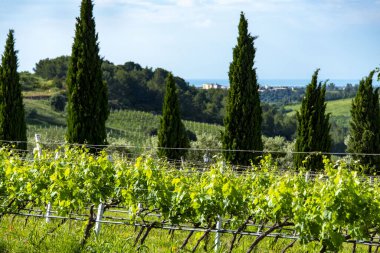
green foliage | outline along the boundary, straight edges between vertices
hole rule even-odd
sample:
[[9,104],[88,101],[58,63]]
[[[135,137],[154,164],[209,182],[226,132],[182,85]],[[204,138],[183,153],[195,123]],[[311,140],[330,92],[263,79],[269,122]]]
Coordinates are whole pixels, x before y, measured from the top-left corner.
[[[107,140],[109,144],[118,145],[130,145],[135,147],[135,152],[142,153],[146,146],[153,147],[157,147],[157,145],[147,145],[146,141],[150,136],[153,129],[158,129],[160,122],[160,116],[155,114],[146,112],[129,110],[111,110],[109,117],[106,123],[107,131]],[[35,133],[41,134],[41,138],[46,142],[61,143],[65,141],[66,123],[66,116],[65,112],[58,112],[53,110],[48,99],[24,99],[27,118],[28,129],[27,133],[28,139],[33,139]],[[198,122],[183,120],[185,127],[197,136],[204,134],[210,135],[210,138],[219,139],[222,126],[213,124],[202,123]]]
[[46,79],[55,79],[64,80],[66,77],[68,69],[70,57],[68,56],[62,56],[51,59],[47,58],[43,59],[38,62],[33,70],[34,70],[35,74]]
[[56,94],[50,98],[50,103],[53,110],[61,112],[64,111],[66,103],[66,99],[67,100],[65,96],[61,94]]
[[[109,106],[113,109],[127,109],[140,110],[157,113],[161,113],[162,107],[162,102],[165,92],[165,80],[169,72],[161,68],[154,69],[142,66],[134,62],[127,62],[121,65],[116,65],[109,61],[104,60],[101,67],[103,80],[107,82],[109,93]],[[174,77],[178,87],[178,92],[183,118],[194,121],[223,124],[225,102],[227,95],[227,89],[216,89],[204,90],[190,85],[183,79],[179,77]],[[25,75],[25,82],[21,82],[26,89],[33,90],[46,86],[46,80],[42,78],[48,79],[52,86],[60,89],[65,87],[64,79],[66,75],[71,56],[61,56],[56,58],[40,60],[36,65],[34,74]]]
[[64,87],[63,82],[64,81],[57,78],[54,78],[52,81],[53,86],[58,89],[62,89]]
[[[263,145],[261,137],[262,110],[260,104],[256,72],[253,66],[255,54],[254,41],[257,37],[252,37],[248,32],[248,23],[243,14],[241,12],[239,27],[239,35],[237,40],[237,44],[233,50],[233,60],[230,66],[229,72],[230,86],[228,97],[228,102],[226,110],[226,116],[224,121],[225,129],[223,136],[223,148],[227,150],[248,150],[263,151]],[[226,151],[224,154],[227,161],[234,164],[247,165],[252,161],[255,162],[260,153],[232,151]]]
[[[351,98],[344,98],[346,99],[342,99],[330,101],[326,101],[326,113],[327,113],[331,114],[331,118],[341,117],[348,118],[350,117],[350,107],[352,100]],[[301,103],[296,103],[298,104],[288,105],[284,106],[284,108],[287,112],[288,116],[295,114],[298,109],[299,111],[301,107]]]
[[46,80],[36,75],[26,71],[23,71],[19,73],[20,78],[20,82],[23,91],[30,91],[37,90],[43,88],[47,88],[48,86]]
[[95,21],[93,15],[93,4],[92,0],[82,0],[80,11],[80,17],[77,19],[74,42],[72,48],[72,53],[67,77],[68,97],[68,112],[67,123],[68,129],[66,137],[69,143],[85,143],[98,145],[102,145],[106,143],[106,130],[105,123],[109,115],[108,104],[108,93],[107,84],[102,80],[101,61],[99,54],[98,37],[95,28]]
[[268,137],[282,136],[289,140],[294,139],[296,128],[296,119],[295,115],[287,115],[286,111],[283,106],[274,105],[270,104],[262,104],[262,119],[263,117],[262,125],[262,134]]
[[[0,150],[1,155],[10,155],[14,158],[14,162],[8,162],[2,166],[3,180],[6,180],[0,191],[5,191],[7,198],[2,202],[1,213],[8,213],[18,209],[20,205],[26,204],[29,202],[44,209],[46,204],[50,203],[56,207],[60,214],[67,214],[71,211],[84,211],[88,203],[98,204],[112,195],[115,176],[112,163],[109,161],[105,152],[100,152],[98,156],[89,155],[87,149],[79,148],[72,148],[64,147],[63,151],[64,155],[58,157],[52,152],[44,152],[40,158],[35,157],[35,163],[24,164],[23,160],[11,151],[4,149]],[[60,150],[55,151],[59,154]]]
[[209,133],[203,133],[197,136],[197,140],[191,142],[191,148],[192,148],[189,152],[187,156],[187,159],[191,161],[200,161],[205,162],[205,158],[206,158],[206,162],[216,161],[214,160],[219,157],[217,156],[221,153],[218,151],[222,149],[222,143],[220,139],[220,136],[216,136]]
[[269,153],[276,161],[281,168],[287,168],[291,169],[293,164],[293,154],[295,141],[289,142],[291,141],[287,141],[283,136],[267,137],[263,136],[264,150],[264,152]]
[[36,118],[38,114],[36,109],[33,108],[29,109],[31,108],[27,108],[25,111],[26,117],[26,121],[29,122]]
[[[372,85],[372,80],[375,73],[373,70],[369,75],[361,80],[358,92],[352,102],[350,128],[350,134],[347,151],[351,153],[378,154],[380,153],[380,119],[379,98],[378,89],[374,89]],[[367,166],[366,173],[374,172],[379,173],[380,165],[379,166],[380,160],[379,156],[367,155],[360,155],[354,154],[353,157],[359,160],[361,164]]]
[[188,137],[189,141],[197,141],[197,135],[192,131],[187,129],[186,132],[186,133]]
[[317,86],[317,81],[319,69],[317,69],[313,74],[311,82],[307,87],[305,96],[302,102],[300,112],[296,113],[298,123],[297,128],[297,135],[295,147],[295,152],[301,152],[294,154],[294,163],[297,168],[304,167],[310,170],[321,170],[323,167],[321,154],[312,154],[309,152],[329,152],[331,147],[331,138],[329,133],[330,129],[329,114],[325,114],[326,108],[325,98],[326,84],[325,82],[322,86],[321,81]]
[[[103,76],[109,87],[110,108],[115,109],[130,109],[139,110],[157,113],[161,113],[162,109],[162,103],[165,92],[165,80],[170,72],[161,68],[153,70],[150,68],[142,68],[139,64],[132,62],[128,62],[122,65],[115,65],[108,61],[104,61],[102,65]],[[181,110],[184,119],[202,122],[215,123],[222,124],[224,112],[225,99],[227,95],[227,90],[223,89],[202,90],[190,85],[180,77],[174,77],[178,89],[178,93]]]
[[[326,101],[326,113],[331,114],[329,119],[331,123],[331,127],[330,132],[332,139],[332,144],[331,151],[333,152],[344,153],[346,150],[346,146],[344,141],[349,132],[349,122],[351,118],[350,111],[352,100],[351,98],[342,99],[330,101]],[[290,111],[286,114],[289,116],[295,115],[296,111],[300,109],[301,104],[291,105],[285,106],[285,110]]]
[[297,103],[301,101],[303,96],[305,92],[305,87],[276,87],[268,86],[262,87],[261,85],[260,90],[260,99],[262,102],[269,103],[273,103],[279,105],[284,105],[293,103]]
[[189,139],[184,125],[181,120],[179,104],[176,88],[175,82],[173,78],[172,74],[169,74],[166,80],[166,91],[162,110],[163,112],[162,117],[160,121],[160,126],[158,132],[158,155],[161,157],[165,157],[169,159],[173,159],[177,160],[186,155],[187,151],[186,148],[190,147]]
[[[24,101],[25,106],[28,117],[26,118],[28,126],[28,136],[33,137],[36,132],[32,132],[36,130],[31,129],[31,124],[36,125],[48,127],[66,126],[66,116],[64,112],[56,111],[52,109],[50,99],[29,99],[25,98]],[[61,135],[60,141],[64,141],[64,135]],[[31,131],[31,136],[30,134]]]
[[[279,105],[287,105],[301,102],[306,90],[306,87],[278,87],[265,86],[265,88],[261,87],[260,92],[260,98],[262,102],[273,103]],[[326,86],[325,99],[326,101],[330,101],[339,100],[347,98],[353,98],[356,94],[358,88],[358,84],[354,84],[348,83],[343,87],[337,86],[333,83],[329,83],[327,87]],[[296,86],[296,83],[292,84]]]
[[[10,30],[6,41],[5,50],[2,56],[0,71],[0,140],[9,141],[15,141],[15,144],[18,149],[25,150],[27,145],[25,114],[21,90],[21,85],[19,79],[19,75],[17,71],[18,60],[17,57],[17,52],[15,48],[14,30]],[[6,142],[2,144],[10,144]]]
[[[31,159],[23,159],[18,154],[3,148],[0,149],[0,214],[5,215],[17,212],[22,208],[33,208],[45,211],[47,203],[51,203],[54,210],[58,211],[58,216],[88,212],[88,206],[100,204],[124,206],[129,211],[123,213],[125,224],[139,222],[143,219],[145,224],[153,219],[169,224],[214,228],[218,216],[230,219],[222,226],[235,231],[249,219],[267,227],[278,225],[274,233],[294,230],[300,238],[299,242],[306,247],[310,244],[323,247],[328,251],[336,252],[342,250],[343,243],[347,240],[357,240],[362,241],[378,235],[377,230],[380,218],[380,181],[376,178],[371,181],[354,171],[349,170],[346,163],[341,161],[334,164],[327,159],[323,160],[324,174],[317,174],[311,181],[308,174],[303,171],[299,173],[280,171],[270,156],[265,157],[254,170],[236,174],[231,167],[221,162],[212,163],[203,173],[190,168],[177,169],[167,162],[149,157],[139,157],[133,161],[115,157],[114,162],[109,161],[105,152],[95,156],[84,149],[64,147],[57,150],[60,154],[55,158],[55,152],[43,152],[39,158]],[[102,227],[113,226],[105,223]],[[147,216],[152,213],[161,215]],[[142,203],[143,209],[139,208]]]

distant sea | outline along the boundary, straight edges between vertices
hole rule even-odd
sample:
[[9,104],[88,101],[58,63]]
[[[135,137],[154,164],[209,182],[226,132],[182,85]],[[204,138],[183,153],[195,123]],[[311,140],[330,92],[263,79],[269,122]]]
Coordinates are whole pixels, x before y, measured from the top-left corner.
[[[258,81],[261,87],[266,86],[277,86],[298,87],[303,87],[309,84],[311,80],[309,79],[259,79]],[[197,87],[201,87],[202,85],[206,83],[219,84],[225,86],[229,86],[229,80],[227,79],[186,79],[186,80],[189,84]],[[360,79],[354,80],[356,79],[332,79],[327,82],[329,83],[333,83],[338,87],[343,87],[350,83],[351,85],[359,84]],[[379,86],[380,84],[379,82],[373,82],[374,86]],[[323,81],[325,80],[320,80]]]

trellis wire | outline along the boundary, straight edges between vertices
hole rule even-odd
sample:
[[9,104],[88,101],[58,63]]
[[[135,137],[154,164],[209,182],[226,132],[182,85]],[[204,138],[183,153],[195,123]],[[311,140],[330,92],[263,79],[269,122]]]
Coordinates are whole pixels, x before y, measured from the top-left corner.
[[[266,230],[262,230],[270,228],[270,226],[263,226],[260,224],[251,224],[251,226],[255,226],[261,229],[255,232],[251,231],[238,231],[234,229],[223,229],[217,225],[215,228],[201,227],[197,227],[191,226],[184,224],[176,225],[172,224],[168,224],[165,222],[160,222],[160,225],[152,226],[153,225],[145,220],[143,224],[130,219],[124,219],[124,221],[116,221],[121,219],[118,217],[106,216],[108,220],[99,219],[97,218],[95,222],[99,229],[95,232],[98,236],[100,232],[100,224],[106,224],[119,225],[139,227],[149,227],[151,226],[156,229],[200,232],[205,232],[207,231],[213,233],[220,238],[220,234],[229,234],[234,235],[236,234],[246,236],[253,236],[257,237],[263,235]],[[273,232],[265,236],[267,237],[298,240],[300,239],[299,235],[292,229],[288,229],[287,231],[293,231],[293,233],[287,233]],[[82,217],[86,217],[89,215],[82,214],[78,214],[70,213],[70,216],[49,215],[49,219],[63,219],[79,221],[87,221],[87,218],[79,218]],[[378,237],[373,237],[371,241],[359,240],[346,240],[345,243],[358,244],[370,246],[380,246],[380,237],[376,236]],[[47,219],[46,215],[42,214],[24,213],[20,212],[14,213],[8,213],[14,215]],[[214,248],[216,251],[217,247],[217,239],[215,239]],[[36,212],[41,212],[41,210],[30,209]],[[56,211],[52,211],[52,213],[57,213]]]
[[[67,145],[69,146],[78,147],[97,148],[102,150],[108,148],[137,148],[147,150],[158,150],[162,149],[169,150],[183,150],[194,151],[217,152],[221,153],[226,152],[244,152],[248,153],[271,154],[298,154],[321,155],[349,156],[380,156],[380,153],[361,153],[349,152],[345,153],[339,152],[331,152],[309,151],[303,151],[305,152],[297,151],[289,151],[267,150],[253,150],[231,149],[227,149],[205,148],[182,148],[164,147],[146,146],[126,145],[104,144],[100,145],[92,144],[66,143],[68,142],[47,142],[39,141],[39,144],[46,145],[58,145],[63,146]],[[33,144],[37,142],[23,141],[0,140],[0,143],[22,143]]]

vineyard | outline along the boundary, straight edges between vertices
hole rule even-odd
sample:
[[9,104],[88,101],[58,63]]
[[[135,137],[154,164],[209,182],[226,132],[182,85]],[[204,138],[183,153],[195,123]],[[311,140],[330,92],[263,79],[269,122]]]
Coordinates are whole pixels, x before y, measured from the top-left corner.
[[365,177],[351,170],[345,162],[339,161],[334,164],[326,159],[324,171],[316,174],[307,173],[303,171],[284,171],[277,168],[275,161],[269,156],[264,157],[259,166],[239,171],[221,161],[205,166],[189,166],[185,163],[177,164],[155,158],[148,155],[134,158],[123,157],[114,152],[111,156],[104,151],[95,156],[87,152],[85,148],[63,146],[54,151],[43,151],[34,155],[20,155],[16,150],[0,148],[0,193],[2,203],[0,209],[2,222],[12,215],[39,218],[49,221],[58,219],[57,227],[41,236],[42,240],[69,221],[74,220],[84,224],[80,241],[81,248],[86,250],[88,239],[95,234],[101,238],[103,228],[110,226],[120,226],[113,229],[121,230],[130,227],[134,228],[132,248],[143,249],[146,239],[157,230],[168,230],[170,235],[179,232],[186,234],[175,250],[193,251],[201,250],[199,245],[203,245],[204,249],[227,252],[253,252],[265,240],[271,236],[273,245],[280,240],[289,241],[281,248],[282,252],[289,250],[296,242],[304,250],[312,245],[316,252],[338,251],[349,245],[354,253],[359,246],[369,252],[377,252],[380,245],[379,237],[380,211],[380,181],[375,177]]
[[[151,139],[156,135],[159,124],[160,116],[152,113],[130,110],[112,110],[106,125],[107,129],[107,141],[111,144],[137,147],[134,148],[136,153],[141,153],[146,150],[140,147],[150,146],[154,146]],[[66,125],[66,114],[61,112],[57,112],[51,109],[48,100],[40,99],[41,100],[24,99],[27,111],[33,111],[27,119],[28,123],[27,130],[27,135],[29,140],[33,140],[35,133],[40,133],[41,139],[51,144],[63,144],[67,130]],[[220,138],[220,132],[223,128],[222,126],[213,124],[202,123],[184,120],[184,123],[187,129],[198,136],[206,135],[211,136],[215,139]],[[34,143],[28,143],[28,149],[32,151]]]

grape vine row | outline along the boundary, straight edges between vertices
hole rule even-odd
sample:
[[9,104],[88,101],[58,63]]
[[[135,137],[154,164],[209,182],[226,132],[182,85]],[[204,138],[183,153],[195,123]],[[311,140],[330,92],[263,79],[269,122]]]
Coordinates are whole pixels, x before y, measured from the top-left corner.
[[[128,220],[114,221],[134,225],[139,224],[147,230],[143,233],[141,229],[135,240],[144,241],[150,230],[156,228],[191,228],[204,231],[205,235],[211,232],[230,233],[235,234],[229,248],[231,252],[238,241],[237,235],[256,235],[248,251],[250,253],[266,236],[286,236],[305,245],[312,242],[320,243],[321,252],[340,250],[344,242],[368,243],[379,237],[380,211],[380,182],[377,178],[364,180],[362,175],[350,169],[344,161],[340,161],[335,164],[325,158],[323,173],[317,174],[311,181],[305,171],[290,171],[281,173],[270,156],[264,157],[259,165],[240,173],[236,173],[231,166],[226,165],[222,162],[211,164],[207,170],[202,172],[195,168],[176,169],[168,162],[147,156],[131,160],[122,159],[115,154],[110,162],[107,152],[101,152],[96,156],[87,152],[85,148],[60,147],[56,152],[43,151],[41,155],[27,160],[12,149],[0,148],[0,197],[0,216],[20,213],[26,208],[39,209],[44,213],[49,203],[53,207],[58,216],[71,217],[73,213],[89,213],[83,243],[85,244],[90,231],[95,224],[96,207],[102,203],[107,210],[116,205],[127,208]],[[223,217],[223,229],[216,229],[218,217]]]

